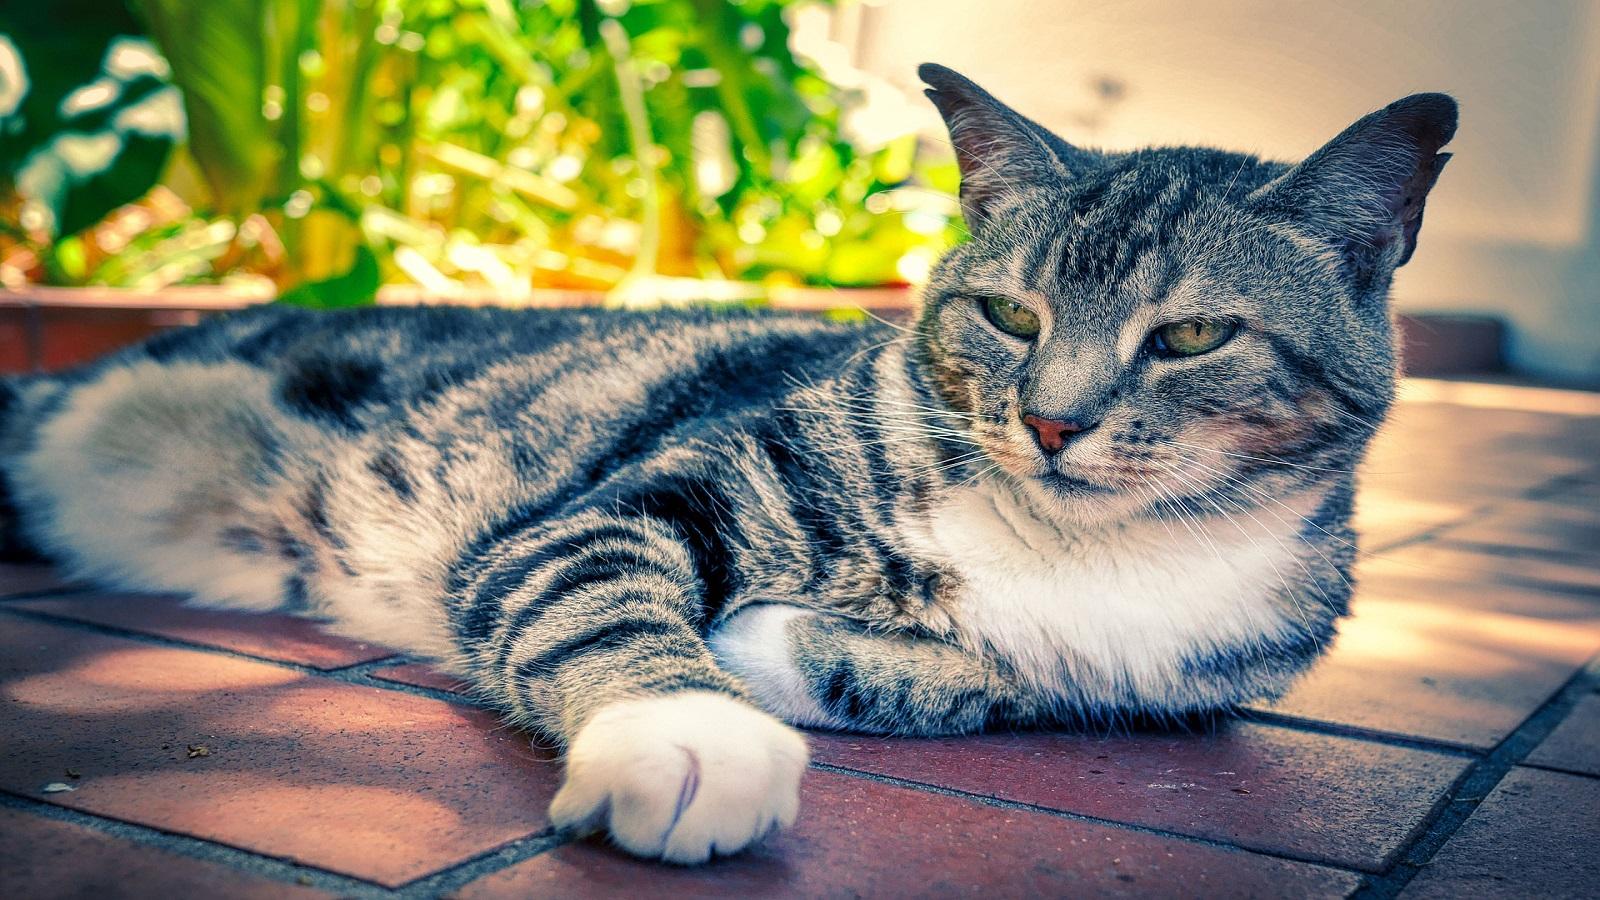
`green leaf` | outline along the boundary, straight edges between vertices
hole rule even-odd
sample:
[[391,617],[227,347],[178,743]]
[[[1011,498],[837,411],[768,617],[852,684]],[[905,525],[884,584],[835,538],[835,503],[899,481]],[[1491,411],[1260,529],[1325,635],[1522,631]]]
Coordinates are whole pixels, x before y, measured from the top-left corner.
[[[49,1],[38,5],[17,4],[0,12],[0,103],[0,173],[0,195],[13,193],[46,216],[40,230],[55,236],[72,235],[98,222],[106,213],[145,194],[155,184],[185,126],[176,91],[164,84],[165,65],[148,42],[133,35],[138,26],[123,9],[87,8],[80,2]],[[72,21],[74,28],[61,29],[60,21]]]
[[368,305],[375,298],[380,282],[380,272],[376,256],[369,247],[360,244],[355,251],[355,256],[351,269],[344,274],[320,281],[302,283],[283,293],[278,299],[279,303],[319,309],[334,309]]
[[130,0],[171,65],[173,80],[182,91],[189,125],[189,147],[220,209],[234,213],[252,213],[267,194],[280,152],[272,124],[263,113],[270,48],[275,45],[266,29],[266,0]]

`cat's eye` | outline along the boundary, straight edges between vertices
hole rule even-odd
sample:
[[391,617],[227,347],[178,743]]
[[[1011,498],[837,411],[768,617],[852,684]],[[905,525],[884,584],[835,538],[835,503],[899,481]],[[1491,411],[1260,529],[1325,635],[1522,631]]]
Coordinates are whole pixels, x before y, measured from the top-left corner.
[[1152,332],[1149,339],[1150,346],[1157,354],[1167,356],[1194,356],[1215,350],[1229,340],[1237,330],[1237,326],[1230,322],[1209,321],[1196,319],[1172,323],[1161,327]]
[[1000,330],[1017,337],[1028,339],[1035,337],[1040,332],[1040,322],[1038,316],[1024,305],[1002,297],[991,297],[983,298],[982,304],[986,316],[993,325]]

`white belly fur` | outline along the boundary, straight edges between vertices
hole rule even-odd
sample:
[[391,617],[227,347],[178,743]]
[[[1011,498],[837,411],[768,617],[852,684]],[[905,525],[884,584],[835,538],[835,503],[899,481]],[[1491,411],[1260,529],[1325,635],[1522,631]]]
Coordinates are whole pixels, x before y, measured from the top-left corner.
[[1162,696],[1180,675],[1182,662],[1218,649],[1248,647],[1293,625],[1292,615],[1275,597],[1305,574],[1293,551],[1300,544],[1298,515],[1314,509],[1316,497],[1294,498],[1281,508],[1231,516],[1215,516],[1188,525],[1158,521],[1111,524],[1093,529],[1045,522],[1008,491],[988,486],[966,489],[936,509],[930,521],[910,537],[922,551],[958,573],[964,583],[957,614],[958,639],[973,649],[987,649],[1010,661],[1019,676],[1042,690],[1102,690],[1153,698]]

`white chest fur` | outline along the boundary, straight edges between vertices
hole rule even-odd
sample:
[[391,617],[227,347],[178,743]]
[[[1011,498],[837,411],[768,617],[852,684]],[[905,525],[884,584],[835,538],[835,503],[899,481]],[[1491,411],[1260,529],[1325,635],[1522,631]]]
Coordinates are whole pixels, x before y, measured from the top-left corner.
[[1300,545],[1298,508],[1206,519],[1193,523],[1147,521],[1086,528],[1045,522],[1006,490],[969,488],[945,502],[912,537],[922,551],[959,574],[964,584],[957,611],[958,637],[972,648],[987,648],[1009,660],[1019,675],[1043,690],[1071,689],[1155,698],[1169,691],[1183,661],[1218,650],[1237,652],[1293,624],[1278,596],[1305,576],[1295,550]]

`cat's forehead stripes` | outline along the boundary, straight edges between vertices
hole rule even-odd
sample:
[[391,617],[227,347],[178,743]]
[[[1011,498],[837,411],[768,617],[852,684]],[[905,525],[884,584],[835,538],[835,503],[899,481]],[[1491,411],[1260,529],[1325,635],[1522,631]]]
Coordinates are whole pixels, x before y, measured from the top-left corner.
[[1147,254],[1162,252],[1191,222],[1186,214],[1198,203],[1199,189],[1180,174],[1147,172],[1141,166],[1112,179],[1102,191],[1091,186],[1069,194],[1069,205],[1085,210],[1058,262],[1063,282],[1084,288],[1093,286],[1110,292],[1128,278]]

